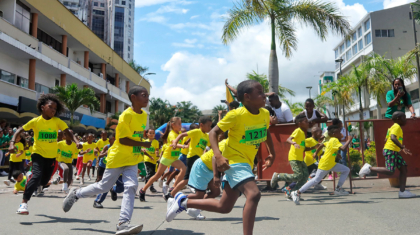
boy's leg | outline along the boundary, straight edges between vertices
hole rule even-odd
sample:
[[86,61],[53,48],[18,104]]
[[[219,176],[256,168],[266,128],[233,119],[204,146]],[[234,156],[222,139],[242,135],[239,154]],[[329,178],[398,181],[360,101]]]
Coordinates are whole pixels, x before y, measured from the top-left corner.
[[36,191],[41,181],[43,171],[46,166],[44,163],[45,158],[38,154],[32,154],[32,173],[30,177],[27,181],[27,183],[23,196],[23,202],[25,202],[29,201],[34,191]]
[[[304,176],[304,171],[301,163],[306,164],[302,161],[297,161],[293,160],[288,162],[290,163],[293,172],[294,172],[293,174],[281,173],[277,174],[277,181],[295,182],[300,181],[301,181]],[[306,171],[307,173],[307,168]]]
[[124,188],[124,192],[121,207],[121,209],[119,221],[120,223],[129,221],[131,220],[134,207],[134,203],[136,192],[138,186],[137,173],[137,165],[133,165],[135,166],[130,166],[124,167],[122,173],[122,177]]
[[82,179],[84,179],[84,177],[86,170],[87,164],[83,163],[83,166],[82,169],[83,167],[82,172]]
[[71,163],[67,163],[67,166],[69,170],[68,173],[68,180],[67,182],[69,187],[72,183],[73,173],[73,168]]
[[300,180],[298,181],[297,182],[295,188],[296,188],[295,190],[301,187],[308,181],[309,175],[307,167],[305,162],[301,161],[303,162],[298,162],[299,168],[299,169],[302,173],[302,176]]
[[[181,161],[180,160],[176,160],[176,161],[172,163],[173,164],[171,165],[180,170],[179,176],[177,178],[174,185],[175,185],[175,188],[172,190],[171,195],[173,196],[177,195],[175,194],[180,191],[186,184],[181,183],[181,180],[184,178],[185,174],[186,168],[185,164]],[[188,182],[187,180],[186,182]]]
[[341,174],[338,182],[337,187],[342,187],[347,177],[350,172],[350,169],[346,166],[343,165],[339,163],[336,163],[336,164],[331,170],[335,172],[341,172]]
[[211,198],[215,198],[219,196],[221,192],[220,189],[220,187],[216,187],[214,183],[213,179],[209,182],[208,186],[208,190],[209,188],[210,192],[206,194],[204,198],[206,199]]
[[109,168],[105,170],[103,178],[100,182],[95,183],[88,186],[80,189],[76,191],[76,194],[77,198],[83,198],[99,194],[100,193],[104,193],[109,191],[115,183],[118,178],[122,172],[123,172],[124,168]]
[[261,193],[258,188],[254,180],[245,183],[239,186],[238,189],[244,194],[246,198],[246,202],[244,206],[243,213],[243,234],[245,235],[252,234],[253,232],[254,225],[257,208],[259,201],[261,197]]
[[60,169],[62,169],[63,173],[63,179],[64,183],[68,183],[69,186],[69,168],[67,164],[63,162],[59,163],[60,165]]
[[105,200],[108,193],[109,192],[105,192],[105,193],[98,194],[95,200],[95,202],[102,204],[103,201]]
[[153,173],[155,166],[153,163],[149,162],[145,162],[146,173],[145,182],[147,183],[150,178],[154,175]]
[[117,193],[123,193],[124,191],[124,185],[122,176],[120,176],[113,187],[113,191]]
[[58,168],[57,162],[55,159],[45,158],[44,163],[45,165],[42,174],[40,185],[41,186],[45,187],[45,186],[49,185],[51,178],[51,176],[55,173]]
[[404,192],[406,187],[407,171],[407,165],[406,165],[399,167],[400,173],[400,177],[399,175],[400,183],[400,192]]
[[302,186],[301,188],[297,188],[300,194],[304,192],[314,185],[318,184],[329,172],[330,171],[326,171],[318,169],[314,178],[313,178]]

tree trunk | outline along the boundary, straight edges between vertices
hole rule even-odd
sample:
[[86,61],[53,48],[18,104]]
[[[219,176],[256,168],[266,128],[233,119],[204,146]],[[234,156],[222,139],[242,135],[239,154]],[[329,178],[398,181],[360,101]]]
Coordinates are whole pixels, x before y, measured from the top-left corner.
[[345,110],[345,106],[344,103],[342,108],[343,112],[343,126],[345,123],[345,117],[346,119]]
[[269,69],[268,73],[269,81],[269,91],[278,93],[279,91],[278,86],[279,88],[279,74],[278,61],[276,52],[275,33],[275,18],[271,16],[271,32],[272,36],[271,49],[269,61]]
[[364,119],[363,116],[362,99],[361,87],[359,85],[358,89],[359,93],[359,109],[360,115],[359,113],[360,117],[360,120],[363,120]]

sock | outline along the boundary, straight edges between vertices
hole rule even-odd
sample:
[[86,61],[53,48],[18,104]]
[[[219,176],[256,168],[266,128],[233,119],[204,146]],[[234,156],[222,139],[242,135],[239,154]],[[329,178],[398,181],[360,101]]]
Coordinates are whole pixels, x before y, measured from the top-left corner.
[[63,188],[68,188],[68,184],[67,183],[63,183]]
[[187,208],[187,204],[188,198],[186,198],[182,200],[181,203],[181,207],[185,208],[186,210]]

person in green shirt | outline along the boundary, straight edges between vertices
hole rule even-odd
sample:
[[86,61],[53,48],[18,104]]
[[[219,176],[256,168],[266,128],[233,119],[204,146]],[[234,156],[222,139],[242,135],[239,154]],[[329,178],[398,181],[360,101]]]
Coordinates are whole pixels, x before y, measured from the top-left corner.
[[355,137],[352,139],[352,142],[353,148],[359,148],[360,144],[360,141],[358,137],[357,136],[353,136]]
[[385,118],[390,119],[391,119],[394,112],[399,111],[405,113],[406,108],[408,108],[411,113],[411,118],[415,118],[416,115],[414,109],[412,105],[411,97],[409,93],[407,93],[404,83],[404,81],[400,78],[396,78],[392,83],[392,85],[393,89],[387,92],[386,97],[386,101],[388,105],[388,106],[387,110],[385,114]]

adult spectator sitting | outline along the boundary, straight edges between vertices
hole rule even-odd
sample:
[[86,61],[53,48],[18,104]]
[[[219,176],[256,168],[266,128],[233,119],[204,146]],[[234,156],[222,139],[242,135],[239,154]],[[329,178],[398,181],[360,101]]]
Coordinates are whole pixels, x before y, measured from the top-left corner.
[[310,98],[308,98],[305,102],[305,110],[304,110],[299,114],[301,114],[305,115],[308,120],[309,124],[309,127],[307,131],[307,138],[312,137],[312,127],[317,126],[319,126],[318,123],[325,123],[328,121],[328,117],[323,113],[318,111],[315,109],[314,100]]
[[411,113],[411,118],[415,118],[416,115],[413,106],[412,107],[411,97],[409,93],[407,93],[404,83],[404,81],[400,78],[396,78],[392,83],[392,85],[393,89],[387,92],[386,97],[386,101],[388,105],[388,106],[387,110],[385,114],[385,118],[391,119],[394,112],[397,111],[401,111],[405,113],[406,108],[408,108]]
[[293,115],[289,107],[284,103],[279,100],[279,96],[273,92],[266,94],[268,96],[268,100],[271,107],[277,116],[270,119],[271,124],[292,123],[293,121]]

